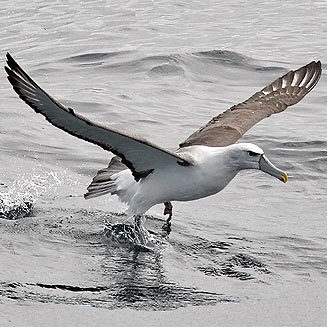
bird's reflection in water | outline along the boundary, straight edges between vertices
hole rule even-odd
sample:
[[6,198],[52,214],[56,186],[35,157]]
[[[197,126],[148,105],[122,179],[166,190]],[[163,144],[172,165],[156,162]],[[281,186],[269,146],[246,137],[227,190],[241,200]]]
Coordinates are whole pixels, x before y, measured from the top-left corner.
[[[124,307],[134,307],[146,309],[172,309],[188,305],[200,305],[213,304],[223,301],[232,301],[220,294],[202,291],[189,287],[184,287],[166,278],[162,255],[160,251],[165,245],[164,239],[154,242],[153,239],[158,239],[162,236],[148,234],[152,247],[146,246],[139,244],[133,244],[133,241],[139,239],[138,231],[135,232],[135,226],[131,225],[117,224],[114,225],[107,225],[106,236],[109,237],[110,243],[107,248],[107,252],[102,262],[101,269],[103,273],[104,282],[111,285],[110,291],[115,308]],[[164,235],[169,235],[165,231]]]

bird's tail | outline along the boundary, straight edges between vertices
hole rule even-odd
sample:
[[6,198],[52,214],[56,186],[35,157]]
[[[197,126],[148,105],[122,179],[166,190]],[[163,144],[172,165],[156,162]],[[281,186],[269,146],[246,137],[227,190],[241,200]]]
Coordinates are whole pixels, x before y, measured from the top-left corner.
[[124,170],[128,169],[121,161],[120,157],[114,156],[111,160],[107,168],[102,169],[98,171],[96,175],[93,179],[91,184],[87,187],[88,192],[84,195],[85,199],[88,199],[104,195],[109,193],[112,194],[118,194],[119,192],[115,177],[114,175]]

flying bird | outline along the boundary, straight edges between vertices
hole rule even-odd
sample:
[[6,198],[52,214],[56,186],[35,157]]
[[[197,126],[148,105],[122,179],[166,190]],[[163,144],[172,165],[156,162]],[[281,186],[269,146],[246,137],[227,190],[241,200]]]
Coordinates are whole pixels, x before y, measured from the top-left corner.
[[140,217],[154,205],[164,203],[165,207],[164,213],[169,215],[167,221],[170,225],[172,214],[171,201],[189,201],[209,196],[219,192],[226,187],[239,171],[246,169],[260,170],[286,183],[288,179],[287,174],[273,165],[259,146],[249,143],[234,143],[254,125],[270,115],[284,111],[287,107],[296,104],[315,87],[321,75],[321,61],[314,61],[294,71],[290,71],[247,99],[216,116],[181,143],[176,151],[170,151],[148,141],[142,137],[92,121],[59,102],[42,89],[17,63],[8,52],[6,69],[9,81],[20,98],[53,125],[74,136],[97,145],[115,154],[108,166],[97,173],[84,196],[88,199],[108,194],[117,195],[121,201],[128,205],[127,214],[138,222]]

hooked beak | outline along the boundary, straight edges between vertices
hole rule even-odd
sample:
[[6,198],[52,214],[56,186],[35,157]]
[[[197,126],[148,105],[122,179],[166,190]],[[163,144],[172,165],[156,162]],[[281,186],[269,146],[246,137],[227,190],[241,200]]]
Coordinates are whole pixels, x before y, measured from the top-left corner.
[[268,159],[264,154],[262,154],[259,161],[259,169],[266,173],[277,178],[285,183],[288,181],[288,177],[286,173],[286,172],[283,171],[274,166]]

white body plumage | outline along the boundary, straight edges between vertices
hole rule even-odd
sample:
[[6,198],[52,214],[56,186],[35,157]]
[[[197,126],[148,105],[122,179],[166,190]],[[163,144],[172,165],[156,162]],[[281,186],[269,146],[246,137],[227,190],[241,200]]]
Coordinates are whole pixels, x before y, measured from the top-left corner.
[[250,168],[259,169],[258,158],[254,158],[248,155],[248,151],[254,152],[261,155],[263,152],[260,148],[252,144],[236,144],[226,147],[221,147],[193,146],[181,149],[180,152],[185,153],[192,158],[193,166],[186,166],[176,165],[169,168],[169,171],[164,167],[157,169],[146,177],[137,182],[132,175],[130,170],[126,169],[111,176],[115,184],[118,195],[121,201],[126,203],[130,206],[127,211],[128,216],[143,214],[145,212],[154,205],[169,201],[189,201],[202,198],[220,192],[236,175],[240,170]]

